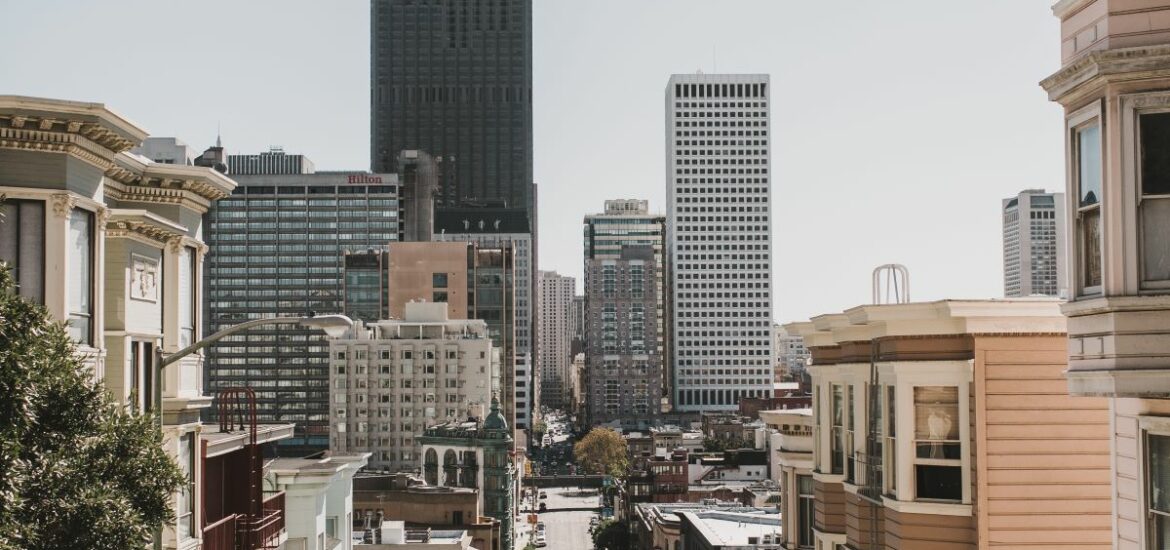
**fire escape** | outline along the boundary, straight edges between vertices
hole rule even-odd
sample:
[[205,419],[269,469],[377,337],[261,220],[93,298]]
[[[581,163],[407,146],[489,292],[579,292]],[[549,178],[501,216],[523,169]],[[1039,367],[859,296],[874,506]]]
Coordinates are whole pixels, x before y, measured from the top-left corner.
[[[257,441],[256,403],[255,392],[249,388],[226,388],[219,393],[219,432],[225,434],[247,431],[247,440],[242,449],[214,459],[204,458],[204,480],[205,490],[203,515],[205,523],[213,516],[221,516],[203,528],[203,550],[278,550],[285,526],[284,509],[284,492],[279,492],[265,498],[263,492],[263,452]],[[216,513],[209,510],[209,501],[216,501]]]

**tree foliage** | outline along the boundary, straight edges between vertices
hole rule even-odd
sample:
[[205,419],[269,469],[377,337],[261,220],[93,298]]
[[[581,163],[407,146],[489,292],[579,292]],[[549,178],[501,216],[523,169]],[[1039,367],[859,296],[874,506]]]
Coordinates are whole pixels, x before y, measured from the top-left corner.
[[748,446],[742,438],[736,437],[732,437],[729,439],[725,439],[713,437],[705,437],[703,441],[703,447],[705,452],[718,452],[727,450],[738,449]]
[[574,457],[578,465],[588,474],[605,474],[616,477],[625,475],[628,464],[627,448],[624,440],[620,434],[612,429],[597,427],[592,430],[574,446]]
[[628,522],[613,520],[603,520],[593,532],[593,547],[600,550],[631,550],[632,548],[629,526]]
[[178,466],[164,452],[159,431],[152,416],[131,414],[116,404],[75,353],[75,347],[61,323],[53,322],[44,308],[17,296],[8,267],[0,262],[0,550],[41,550],[73,548],[102,549],[143,548],[157,527],[174,518],[169,498],[186,480]]

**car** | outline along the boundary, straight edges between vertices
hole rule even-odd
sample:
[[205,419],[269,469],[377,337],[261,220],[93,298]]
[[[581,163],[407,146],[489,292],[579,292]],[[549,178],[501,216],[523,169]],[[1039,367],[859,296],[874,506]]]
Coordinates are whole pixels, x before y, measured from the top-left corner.
[[535,544],[536,547],[543,547],[547,546],[547,542],[544,536],[543,535],[539,535],[536,539]]
[[539,498],[542,499],[546,499],[547,497],[547,493],[543,491],[542,490],[539,494]]
[[538,511],[547,511],[547,503],[545,502],[540,502],[539,504]]

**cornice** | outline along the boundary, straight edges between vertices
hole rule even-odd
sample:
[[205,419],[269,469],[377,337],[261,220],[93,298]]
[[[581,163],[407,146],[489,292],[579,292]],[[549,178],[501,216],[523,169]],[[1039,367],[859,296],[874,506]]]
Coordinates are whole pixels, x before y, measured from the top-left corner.
[[127,153],[121,153],[114,158],[113,165],[106,170],[107,190],[113,190],[116,199],[142,202],[182,204],[186,202],[203,212],[209,207],[211,202],[227,197],[236,188],[236,183],[224,175],[209,168],[155,163]]
[[[0,114],[0,148],[40,152],[68,154],[101,169],[106,169],[111,165],[114,153],[106,146],[86,136],[86,125],[72,122],[64,123],[64,128],[52,129],[44,129],[45,124],[32,121],[22,117],[10,117]],[[52,122],[49,126],[62,126],[60,122]]]
[[1157,45],[1092,51],[1083,55],[1039,83],[1048,93],[1049,99],[1067,105],[1073,104],[1093,90],[1107,84],[1124,81],[1170,77],[1170,45]]
[[71,133],[78,133],[108,149],[112,154],[128,150],[143,141],[148,135],[144,129],[102,104],[12,95],[0,95],[0,119],[6,119],[13,128],[35,127],[41,130]]
[[182,243],[189,231],[186,227],[144,210],[132,209],[110,209],[106,224],[107,236],[111,238],[126,237],[142,237],[160,246],[175,242]]

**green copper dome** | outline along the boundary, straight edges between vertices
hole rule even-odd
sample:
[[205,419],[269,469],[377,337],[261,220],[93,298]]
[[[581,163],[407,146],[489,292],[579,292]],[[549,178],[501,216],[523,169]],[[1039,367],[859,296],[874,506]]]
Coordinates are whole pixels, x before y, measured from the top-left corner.
[[508,423],[500,411],[498,396],[493,396],[491,403],[491,407],[490,412],[487,416],[483,425],[485,430],[499,430],[504,431],[508,430]]

